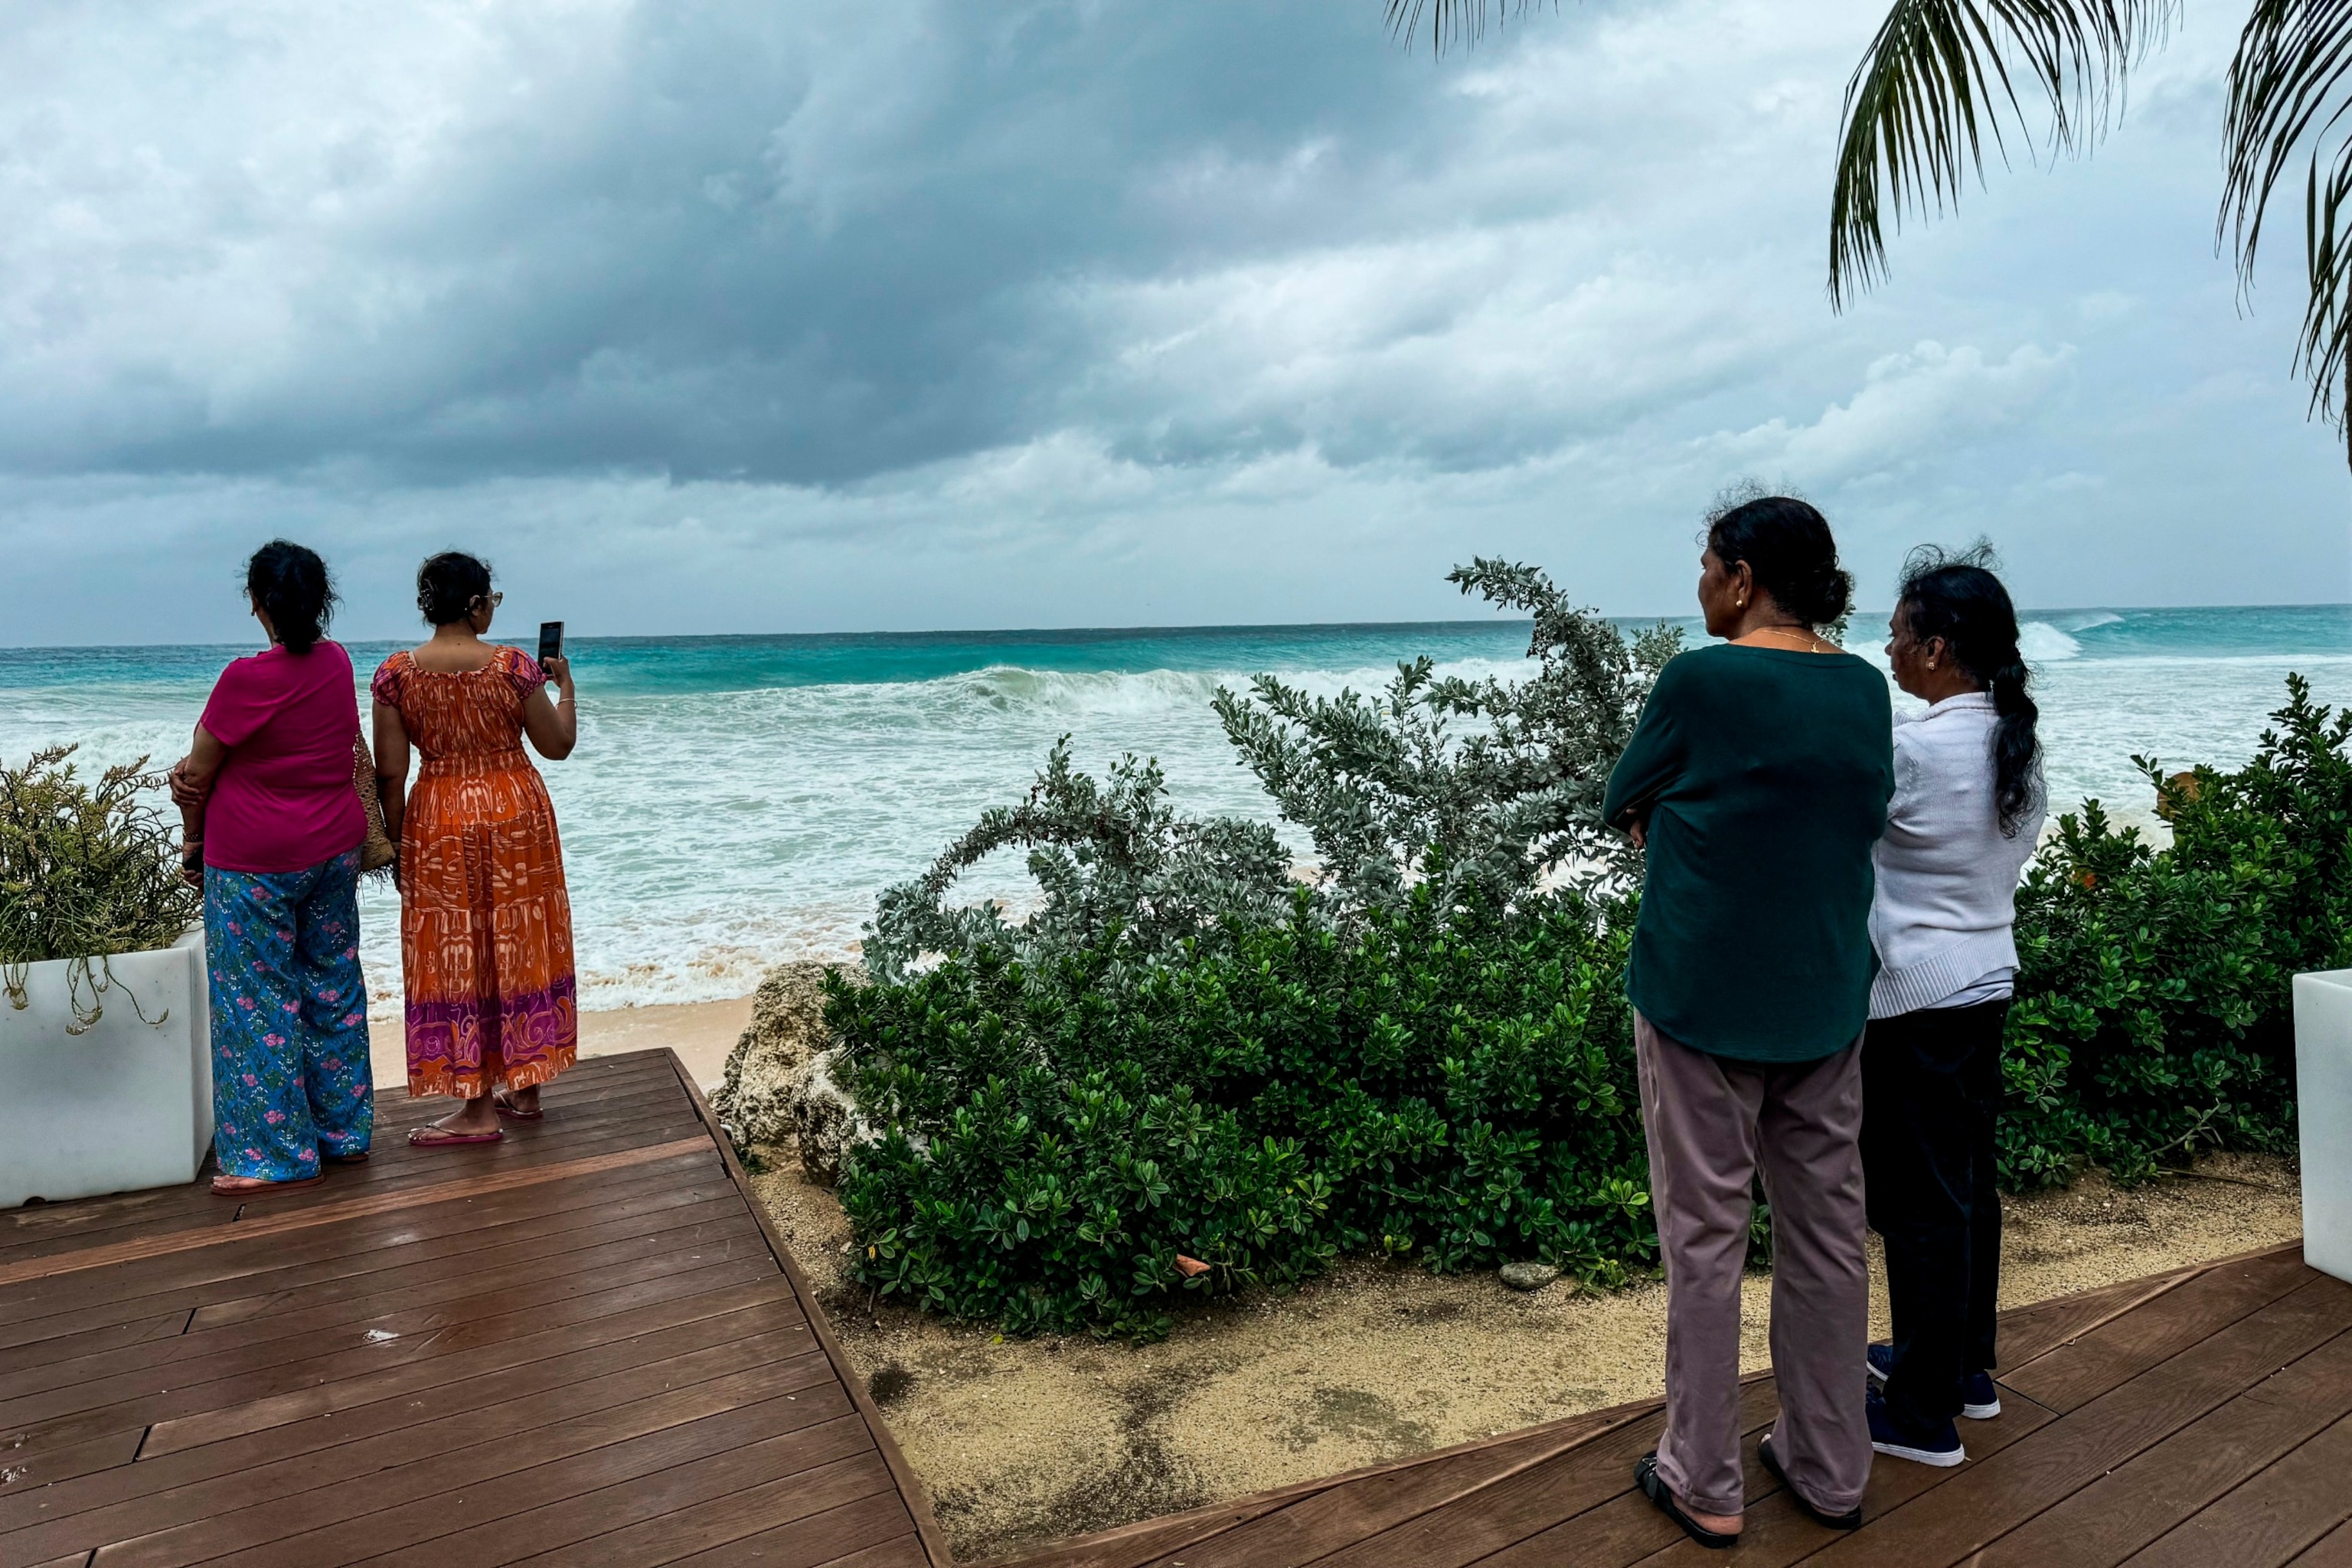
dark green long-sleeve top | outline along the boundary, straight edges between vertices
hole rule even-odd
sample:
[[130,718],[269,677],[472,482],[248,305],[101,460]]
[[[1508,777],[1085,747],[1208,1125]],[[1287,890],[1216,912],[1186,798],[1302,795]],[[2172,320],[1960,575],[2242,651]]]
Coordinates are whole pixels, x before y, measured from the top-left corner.
[[1867,927],[1874,889],[1873,846],[1883,831],[1893,784],[1890,700],[1885,676],[1860,658],[1720,643],[1679,654],[1663,670],[1605,792],[1604,817],[1620,827],[1646,814],[1646,873],[1627,978],[1629,999],[1664,1035],[1710,1055],[1770,1063],[1817,1059],[1852,1044],[1865,1026],[1874,961]]

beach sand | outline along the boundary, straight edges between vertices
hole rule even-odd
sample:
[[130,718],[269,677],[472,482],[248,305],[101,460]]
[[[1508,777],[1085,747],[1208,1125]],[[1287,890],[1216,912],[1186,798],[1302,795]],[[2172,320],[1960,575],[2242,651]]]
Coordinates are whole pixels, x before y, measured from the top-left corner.
[[[1490,1271],[1441,1278],[1414,1266],[1351,1259],[1289,1294],[1263,1290],[1178,1308],[1176,1331],[1165,1343],[1134,1346],[1076,1337],[1005,1340],[987,1325],[958,1325],[868,1299],[848,1276],[847,1224],[833,1194],[805,1183],[789,1147],[772,1151],[754,1185],[808,1271],[846,1352],[927,1487],[960,1559],[1003,1552],[1659,1394],[1663,1386],[1665,1288],[1654,1281],[1603,1294],[1561,1283],[1528,1295],[1504,1289]],[[2198,1174],[2119,1190],[2094,1173],[2068,1190],[2006,1198],[2001,1304],[2011,1307],[2290,1240],[2301,1233],[2297,1173],[2291,1161],[2216,1154],[2200,1161]],[[1769,1276],[1755,1270],[1745,1280],[1742,1367],[1767,1367]],[[1887,1330],[1883,1263],[1873,1237],[1874,1333]]]
[[[723,1078],[727,1057],[751,1019],[751,997],[701,1003],[646,1005],[581,1014],[579,1056],[585,1058],[667,1047],[676,1051],[697,1083],[708,1092],[716,1089]],[[372,1020],[370,1026],[372,1067],[378,1092],[401,1093],[406,1073],[404,1049],[399,1020]]]

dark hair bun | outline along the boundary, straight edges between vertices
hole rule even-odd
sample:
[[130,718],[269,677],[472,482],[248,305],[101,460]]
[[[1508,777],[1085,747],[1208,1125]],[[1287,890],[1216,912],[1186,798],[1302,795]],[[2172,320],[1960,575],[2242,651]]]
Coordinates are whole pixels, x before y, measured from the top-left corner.
[[1853,577],[1841,567],[1830,526],[1815,508],[1800,499],[1763,495],[1728,506],[1709,519],[1706,545],[1727,567],[1747,563],[1758,588],[1770,595],[1780,607],[1810,627],[1836,623],[1852,607]]
[[327,567],[320,555],[307,548],[281,539],[267,542],[249,558],[246,573],[246,591],[268,616],[278,642],[292,654],[305,654],[322,638],[337,599]]
[[423,563],[417,574],[417,604],[425,620],[436,627],[465,618],[478,601],[488,596],[491,590],[491,571],[487,563],[469,554],[455,551],[436,554]]

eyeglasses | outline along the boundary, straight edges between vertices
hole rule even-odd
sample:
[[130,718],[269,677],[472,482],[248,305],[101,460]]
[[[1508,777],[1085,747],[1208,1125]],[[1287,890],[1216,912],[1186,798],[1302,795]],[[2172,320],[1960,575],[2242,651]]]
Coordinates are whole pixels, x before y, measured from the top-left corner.
[[503,603],[503,592],[494,592],[485,595],[478,595],[471,603],[475,605],[486,605],[494,610]]

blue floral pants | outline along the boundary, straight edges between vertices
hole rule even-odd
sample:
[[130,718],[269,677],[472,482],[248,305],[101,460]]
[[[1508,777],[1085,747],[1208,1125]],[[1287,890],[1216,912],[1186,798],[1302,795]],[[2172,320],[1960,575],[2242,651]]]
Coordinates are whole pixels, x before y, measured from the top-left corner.
[[342,1156],[367,1151],[373,1121],[364,983],[358,957],[357,849],[304,870],[257,875],[206,867],[205,883],[216,1157],[223,1173],[278,1182],[318,1175],[321,1154]]

